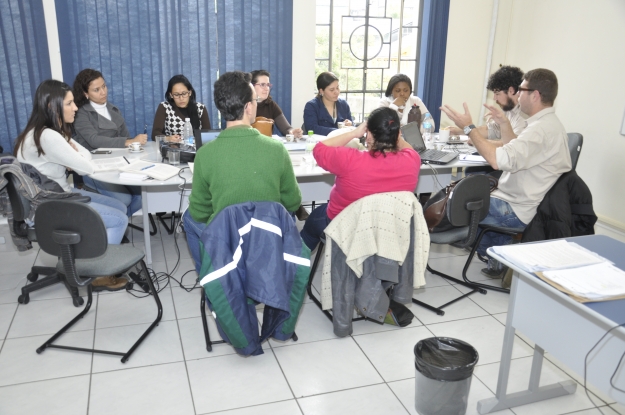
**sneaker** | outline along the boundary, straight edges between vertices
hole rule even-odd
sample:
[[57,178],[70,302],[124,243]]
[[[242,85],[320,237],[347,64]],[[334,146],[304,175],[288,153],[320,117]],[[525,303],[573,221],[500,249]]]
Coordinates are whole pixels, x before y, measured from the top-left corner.
[[128,280],[114,276],[108,276],[104,277],[98,277],[92,282],[93,292],[106,291],[117,291],[121,290],[125,288],[128,282]]
[[300,206],[296,212],[295,213],[296,217],[301,221],[305,221],[309,216],[309,214],[303,206],[304,205],[300,205]]
[[488,268],[482,269],[481,271],[482,275],[495,279],[503,277],[508,268],[502,264],[492,258],[488,258]]

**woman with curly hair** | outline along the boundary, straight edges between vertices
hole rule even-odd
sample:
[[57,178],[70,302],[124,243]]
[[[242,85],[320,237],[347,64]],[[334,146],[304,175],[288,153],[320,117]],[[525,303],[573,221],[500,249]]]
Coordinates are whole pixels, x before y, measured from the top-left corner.
[[[321,205],[310,214],[300,234],[305,243],[311,250],[316,247],[325,229],[332,219],[351,203],[366,196],[379,193],[401,191],[415,192],[420,168],[420,155],[400,135],[400,121],[396,111],[389,108],[376,108],[370,115],[367,121],[362,123],[354,130],[332,137],[320,142],[314,147],[313,154],[319,166],[336,175],[335,183],[331,190],[329,203]],[[367,151],[360,151],[353,148],[345,147],[352,139],[361,137],[366,134]]]
[[425,114],[430,112],[419,97],[412,95],[412,83],[409,77],[403,74],[397,74],[390,79],[384,96],[381,100],[379,106],[391,108],[397,112],[402,126],[414,121],[421,123]]

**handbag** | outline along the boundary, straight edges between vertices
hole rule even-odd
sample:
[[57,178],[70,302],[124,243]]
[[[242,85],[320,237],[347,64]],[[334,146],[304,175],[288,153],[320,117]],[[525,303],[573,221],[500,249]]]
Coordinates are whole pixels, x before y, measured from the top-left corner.
[[408,115],[407,123],[416,122],[420,125],[421,123],[422,114],[420,109],[418,105],[414,104],[410,109]]
[[[424,207],[424,216],[429,232],[433,233],[449,231],[455,227],[448,220],[446,213],[447,202],[455,187],[462,179],[451,183],[429,198]],[[498,178],[487,174],[490,186],[490,193],[497,189],[498,183]]]
[[272,136],[273,130],[274,120],[265,117],[259,116],[255,118],[255,122],[251,126],[259,131],[263,135],[270,137]]

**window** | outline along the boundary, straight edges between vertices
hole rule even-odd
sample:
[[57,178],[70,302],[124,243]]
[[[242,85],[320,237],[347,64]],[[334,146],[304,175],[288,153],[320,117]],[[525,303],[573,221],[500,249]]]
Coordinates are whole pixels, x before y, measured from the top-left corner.
[[417,77],[419,65],[419,26],[423,3],[419,0],[317,0],[316,55],[316,76],[327,70],[337,74],[342,91],[340,96],[348,101],[355,121],[362,122],[373,109],[377,108],[391,77],[402,72],[413,80],[413,91],[417,90]]

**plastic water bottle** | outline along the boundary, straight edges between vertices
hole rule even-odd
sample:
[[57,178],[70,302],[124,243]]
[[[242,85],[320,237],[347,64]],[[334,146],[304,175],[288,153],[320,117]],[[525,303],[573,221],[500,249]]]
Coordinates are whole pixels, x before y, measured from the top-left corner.
[[193,130],[191,125],[190,118],[185,118],[185,124],[183,128],[183,132],[182,136],[183,142],[184,143],[189,146],[194,146],[194,137]]
[[433,119],[429,112],[427,112],[424,117],[423,120],[422,124],[423,132],[423,138],[426,145],[431,144],[432,142],[432,135],[434,131],[434,126]]
[[312,153],[314,148],[317,143],[313,136],[314,132],[312,130],[308,130],[308,135],[306,138],[306,148],[304,151],[304,162],[309,165],[314,166],[315,164],[315,158]]

